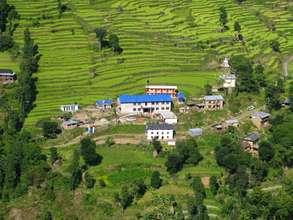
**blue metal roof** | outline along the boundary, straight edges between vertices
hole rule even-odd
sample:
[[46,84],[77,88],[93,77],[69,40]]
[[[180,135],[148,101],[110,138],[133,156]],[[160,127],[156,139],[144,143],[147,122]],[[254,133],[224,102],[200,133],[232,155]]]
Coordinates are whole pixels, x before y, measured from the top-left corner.
[[185,100],[186,98],[183,92],[178,92],[177,94],[177,98],[180,100]]
[[172,102],[172,100],[171,95],[165,94],[158,94],[152,95],[145,94],[141,95],[122,95],[118,98],[120,103],[135,103],[152,102]]
[[112,105],[113,101],[112,103],[112,100],[97,100],[96,103],[96,105]]

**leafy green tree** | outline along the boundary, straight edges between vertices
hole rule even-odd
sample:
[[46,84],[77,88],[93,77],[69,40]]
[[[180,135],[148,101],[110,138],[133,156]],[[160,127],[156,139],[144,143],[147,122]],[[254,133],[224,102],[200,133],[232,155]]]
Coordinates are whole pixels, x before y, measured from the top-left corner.
[[266,80],[266,78],[264,74],[264,69],[263,65],[259,64],[257,64],[254,69],[255,74],[256,76],[256,80],[258,83],[260,87],[265,87],[267,85]]
[[289,86],[289,96],[288,94],[289,104],[290,109],[293,113],[293,82],[291,82]]
[[130,191],[136,199],[137,198],[141,198],[145,193],[147,189],[147,187],[143,180],[141,179],[137,179],[139,180],[135,180],[131,185],[131,187]]
[[51,162],[52,164],[58,160],[59,158],[58,152],[56,147],[51,147],[50,150],[50,156]]
[[276,52],[280,52],[280,43],[276,40],[272,40],[270,43],[270,45],[273,51]]
[[278,89],[275,85],[270,84],[270,85],[267,86],[265,91],[266,103],[267,106],[269,110],[275,109],[276,110],[280,109],[281,107],[280,97]]
[[152,141],[153,148],[154,150],[155,151],[159,154],[162,150],[162,146],[160,142],[161,141],[159,141],[155,139]]
[[132,204],[134,198],[132,193],[130,191],[128,187],[127,186],[123,186],[121,189],[121,190],[120,194],[114,194],[115,200],[118,204],[120,204],[123,209],[124,210]]
[[102,156],[96,153],[96,146],[95,142],[90,139],[91,138],[85,137],[87,138],[82,139],[80,143],[80,146],[81,154],[86,164],[91,166],[96,165],[98,165],[102,160]]
[[12,37],[9,35],[5,33],[1,34],[0,35],[0,52],[3,52],[13,47],[14,46],[14,42]]
[[239,33],[240,33],[241,29],[240,23],[237,21],[235,21],[234,24],[234,31],[238,32]]
[[117,35],[113,34],[112,33],[109,37],[109,46],[114,49],[112,50],[115,51],[120,47],[119,44],[119,39]]
[[96,181],[95,180],[93,177],[94,176],[91,176],[87,171],[84,176],[85,182],[86,187],[89,188],[93,188],[95,184]]
[[43,121],[42,129],[44,137],[49,138],[56,138],[57,136],[61,131],[59,127],[58,122],[54,121],[45,121],[44,123]]
[[269,161],[273,159],[275,152],[274,148],[273,147],[270,143],[266,141],[262,141],[259,146],[259,158],[264,161]]
[[160,177],[160,173],[159,171],[155,171],[152,173],[151,180],[151,186],[156,189],[160,188],[162,184],[162,179]]
[[277,80],[276,89],[279,93],[284,93],[285,91],[285,89],[284,80],[280,78]]
[[225,7],[223,7],[223,6],[219,8],[219,21],[222,26],[226,28],[226,25],[228,21],[228,15],[226,10]]
[[210,186],[211,192],[215,195],[217,194],[219,187],[219,185],[218,180],[216,176],[211,176],[210,179]]
[[172,174],[176,173],[182,169],[183,165],[183,160],[182,156],[179,155],[174,153],[172,153],[168,155],[167,160],[165,164],[166,167],[168,172],[171,174]]
[[204,87],[205,91],[205,95],[212,95],[212,86],[211,85],[207,83],[207,85],[206,83]]
[[104,47],[104,40],[107,34],[107,31],[105,29],[101,28],[97,28],[95,31],[97,39],[98,39],[99,46],[100,50]]
[[200,177],[197,176],[193,178],[191,184],[191,186],[195,194],[201,194],[203,199],[206,198],[206,193]]
[[10,6],[9,9],[9,11],[7,15],[8,27],[8,31],[11,36],[12,36],[15,30],[18,25],[20,17],[14,6]]
[[71,177],[71,190],[75,190],[78,186],[80,183],[82,178],[82,174],[81,169],[79,165],[80,154],[78,150],[79,149],[75,149],[73,153],[72,160],[69,169],[70,169]]

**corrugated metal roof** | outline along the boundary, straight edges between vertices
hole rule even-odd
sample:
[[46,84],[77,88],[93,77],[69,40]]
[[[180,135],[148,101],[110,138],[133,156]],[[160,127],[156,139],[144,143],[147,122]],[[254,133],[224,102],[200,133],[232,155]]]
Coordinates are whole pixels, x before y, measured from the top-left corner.
[[163,85],[147,85],[146,88],[149,89],[175,89],[176,91],[177,87],[178,86]]
[[170,95],[166,94],[160,94],[152,95],[145,94],[141,95],[120,95],[118,99],[120,103],[135,103],[152,102],[172,102],[172,99]]
[[213,95],[209,96],[204,96],[204,100],[209,101],[220,100],[224,100],[223,96],[221,95]]
[[252,133],[250,134],[243,139],[245,140],[255,142],[259,140],[260,137],[258,133]]
[[201,128],[191,128],[193,129],[189,129],[188,131],[190,135],[194,137],[199,136],[201,136],[203,133],[203,129]]
[[265,112],[254,112],[253,114],[252,112],[252,117],[258,117],[262,119],[269,117],[270,117],[270,114]]
[[97,100],[96,103],[96,105],[112,105],[113,101],[112,103],[112,100]]
[[175,129],[174,125],[170,124],[162,123],[164,124],[149,124],[146,126],[146,130],[173,130]]

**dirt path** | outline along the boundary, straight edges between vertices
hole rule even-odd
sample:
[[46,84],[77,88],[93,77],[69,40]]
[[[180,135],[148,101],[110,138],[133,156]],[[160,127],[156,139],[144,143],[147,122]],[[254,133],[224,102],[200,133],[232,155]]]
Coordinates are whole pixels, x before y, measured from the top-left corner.
[[289,75],[288,70],[288,66],[290,62],[293,62],[293,56],[289,56],[291,57],[288,57],[284,60],[283,65],[283,73],[285,78],[287,78]]

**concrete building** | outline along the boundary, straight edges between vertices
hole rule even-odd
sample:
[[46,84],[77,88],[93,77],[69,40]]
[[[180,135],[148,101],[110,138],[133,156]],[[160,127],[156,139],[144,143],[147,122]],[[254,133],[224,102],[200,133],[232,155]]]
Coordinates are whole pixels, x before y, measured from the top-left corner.
[[172,98],[176,98],[177,90],[177,86],[161,85],[147,85],[145,88],[145,93],[150,95],[161,94],[167,94],[171,95]]
[[209,96],[205,96],[203,99],[204,101],[203,105],[204,103],[204,110],[219,110],[223,108],[224,104],[224,98],[220,95],[213,95]]
[[243,139],[241,143],[241,145],[244,149],[246,151],[254,155],[257,155],[258,153],[258,151],[259,147],[258,142],[260,138],[259,134],[255,133],[252,133],[250,134],[244,138]]
[[123,114],[136,114],[149,113],[147,114],[155,113],[159,113],[165,111],[171,111],[172,105],[172,100],[171,96],[167,94],[163,94],[151,95],[144,94],[142,95],[122,95],[118,97],[118,111]]
[[222,64],[221,63],[221,67],[226,68],[230,68],[229,62],[229,58],[225,57]]
[[174,125],[163,123],[165,124],[148,124],[146,127],[146,132],[147,140],[152,140],[156,139],[162,141],[169,141],[174,139],[174,132],[175,128]]
[[15,72],[11,71],[13,70],[4,69],[0,69],[0,83],[5,84],[14,82],[16,80],[16,76]]
[[62,105],[60,106],[60,110],[63,112],[75,112],[79,110],[79,105],[77,104],[70,104],[68,105]]
[[171,124],[177,124],[178,120],[176,115],[173,112],[169,111],[171,112],[167,111],[163,111],[159,113],[160,117],[160,118],[164,123]]
[[227,127],[231,126],[234,127],[238,127],[239,125],[239,121],[236,119],[230,119],[225,121],[225,126]]
[[65,129],[70,129],[77,128],[79,126],[80,122],[76,120],[71,119],[67,121],[64,121],[62,124],[62,128]]
[[112,100],[97,100],[96,103],[96,108],[100,110],[107,110],[111,109],[113,104]]
[[224,75],[219,78],[223,81],[222,87],[223,85],[223,88],[232,89],[236,87],[236,76],[231,74],[227,74],[229,75]]
[[270,114],[265,112],[255,112],[251,114],[251,119],[253,124],[259,129],[267,127],[269,124],[269,122]]

